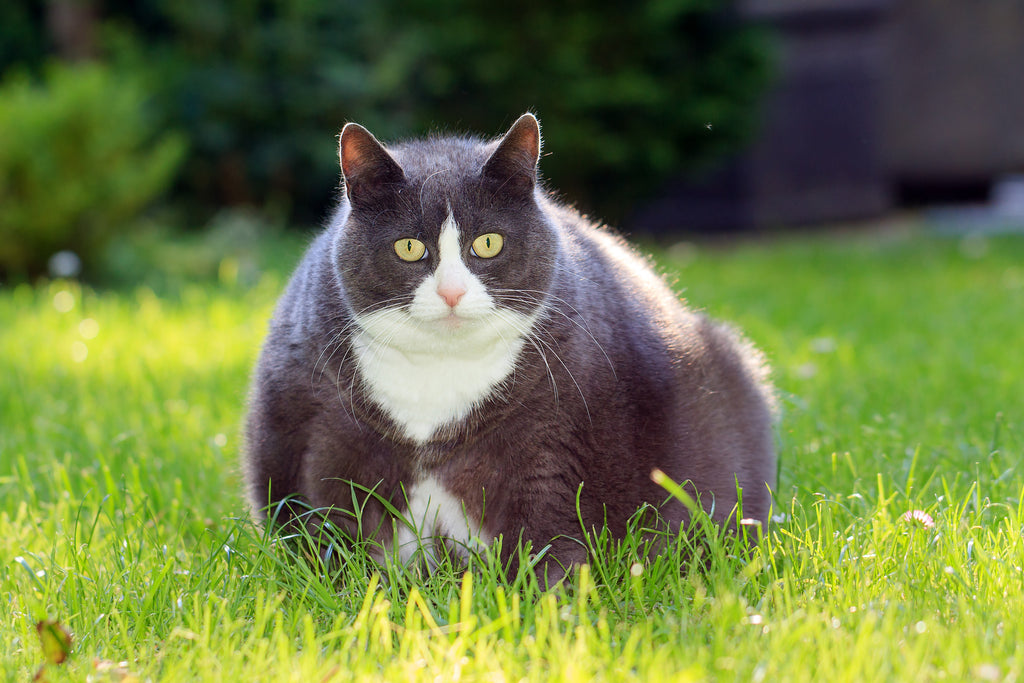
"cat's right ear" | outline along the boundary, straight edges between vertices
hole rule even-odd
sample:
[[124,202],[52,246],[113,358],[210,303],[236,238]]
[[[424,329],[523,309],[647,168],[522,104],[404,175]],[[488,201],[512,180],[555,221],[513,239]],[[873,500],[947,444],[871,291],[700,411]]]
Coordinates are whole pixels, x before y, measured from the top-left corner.
[[506,191],[531,195],[537,182],[537,167],[539,159],[541,143],[539,124],[535,116],[529,112],[521,116],[501,139],[497,147],[483,167],[483,175],[499,183]]
[[366,128],[354,123],[347,123],[340,134],[339,155],[346,193],[353,206],[364,206],[373,204],[391,195],[397,186],[401,185],[405,179],[404,171],[372,134]]

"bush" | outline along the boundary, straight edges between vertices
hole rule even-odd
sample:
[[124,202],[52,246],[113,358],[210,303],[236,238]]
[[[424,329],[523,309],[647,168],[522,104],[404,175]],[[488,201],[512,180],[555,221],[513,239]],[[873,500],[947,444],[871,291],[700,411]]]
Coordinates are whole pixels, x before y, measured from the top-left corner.
[[[497,134],[527,108],[541,116],[546,142],[543,170],[553,186],[610,220],[624,216],[633,205],[656,193],[662,180],[709,163],[742,145],[757,118],[757,103],[771,75],[764,35],[733,16],[731,0],[642,0],[626,6],[607,0],[564,3],[530,0],[507,3],[475,3],[464,0],[339,0],[329,3],[306,0],[106,0],[96,14],[104,57],[134,73],[148,73],[154,100],[166,123],[187,133],[191,148],[177,187],[197,224],[226,206],[251,205],[300,222],[320,222],[328,210],[339,178],[335,137],[345,121],[358,120],[386,141],[437,130]],[[19,17],[44,32],[41,14],[24,3]],[[13,51],[11,57],[29,65],[40,40]]]
[[156,133],[154,123],[147,114],[145,93],[137,82],[99,65],[50,65],[41,85],[22,73],[9,76],[0,87],[0,272],[9,277],[32,277],[43,272],[50,257],[61,249],[76,252],[88,267],[111,238],[129,229],[133,220],[156,197],[168,189],[186,149],[182,138],[174,133]]
[[624,6],[621,2],[558,3],[547,0],[522,0],[512,3],[468,3],[463,0],[386,0],[372,5],[380,11],[366,44],[378,46],[369,60],[385,112],[414,112],[419,128],[453,124],[471,131],[496,132],[528,108],[539,114],[547,141],[542,168],[554,186],[608,218],[622,218],[637,201],[656,192],[661,181],[684,170],[696,170],[737,149],[748,137],[757,119],[759,98],[771,78],[770,51],[766,35],[733,15],[722,0],[644,0]]
[[301,0],[138,0],[105,4],[111,16],[104,33],[108,55],[114,63],[150,73],[154,98],[167,122],[187,133],[191,150],[182,170],[180,188],[191,203],[193,221],[200,224],[226,207],[255,206],[271,215],[273,220],[287,217],[302,223],[319,223],[325,218],[339,179],[336,136],[346,121],[362,117],[368,109],[365,93],[370,85],[366,68],[359,60],[358,34],[367,8],[352,0],[326,3]]
[[512,3],[474,3],[463,0],[392,0],[322,3],[291,0],[140,0],[107,3],[109,15],[140,32],[140,62],[160,71],[159,96],[170,121],[188,131],[193,147],[183,178],[193,197],[214,208],[228,204],[272,202],[301,220],[321,219],[339,178],[334,137],[346,121],[359,120],[385,141],[438,130],[496,134],[528,108],[540,115],[547,142],[543,171],[557,188],[611,219],[623,215],[632,205],[657,191],[659,182],[673,174],[708,163],[742,144],[757,118],[757,102],[769,78],[769,58],[763,35],[730,14],[728,0],[643,0],[624,8],[621,2],[553,3],[546,0],[522,0]]

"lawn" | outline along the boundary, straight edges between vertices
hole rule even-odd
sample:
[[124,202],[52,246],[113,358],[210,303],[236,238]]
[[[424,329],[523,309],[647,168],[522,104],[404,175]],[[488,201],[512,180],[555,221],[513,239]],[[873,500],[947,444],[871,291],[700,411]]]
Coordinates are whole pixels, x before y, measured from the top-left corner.
[[[566,587],[544,593],[528,573],[502,583],[488,557],[426,577],[393,567],[380,570],[357,551],[335,575],[265,535],[246,518],[237,465],[248,374],[286,274],[280,267],[246,279],[226,260],[215,278],[149,289],[143,286],[99,291],[64,282],[0,289],[0,680],[29,680],[45,661],[36,623],[58,620],[74,638],[66,662],[43,668],[45,680],[262,681],[427,680],[715,680],[796,681],[1021,680],[1024,665],[1024,237],[945,239],[914,230],[892,234],[792,238],[728,248],[684,245],[657,251],[658,262],[692,304],[741,325],[771,358],[783,408],[777,432],[781,463],[774,524],[753,551],[744,555],[726,538],[646,561],[626,547],[581,569]],[[276,251],[287,264],[298,256],[293,239]]]

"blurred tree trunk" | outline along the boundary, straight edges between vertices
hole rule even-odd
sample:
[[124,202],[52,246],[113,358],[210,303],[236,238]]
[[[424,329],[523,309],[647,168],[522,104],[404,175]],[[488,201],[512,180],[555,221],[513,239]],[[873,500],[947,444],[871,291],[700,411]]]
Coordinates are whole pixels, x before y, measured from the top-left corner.
[[48,0],[46,20],[48,34],[57,54],[62,60],[74,62],[91,60],[97,56],[96,41],[97,9],[95,0]]

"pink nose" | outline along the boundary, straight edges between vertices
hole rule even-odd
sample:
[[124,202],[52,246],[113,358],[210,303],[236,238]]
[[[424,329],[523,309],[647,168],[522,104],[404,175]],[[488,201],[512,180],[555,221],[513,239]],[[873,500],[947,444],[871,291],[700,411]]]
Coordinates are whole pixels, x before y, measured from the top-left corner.
[[460,285],[455,285],[447,284],[438,287],[437,292],[440,297],[446,302],[449,307],[454,308],[459,302],[466,292],[465,288]]

